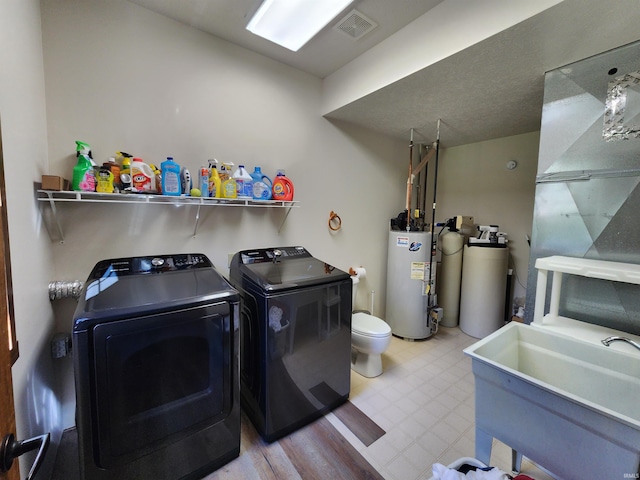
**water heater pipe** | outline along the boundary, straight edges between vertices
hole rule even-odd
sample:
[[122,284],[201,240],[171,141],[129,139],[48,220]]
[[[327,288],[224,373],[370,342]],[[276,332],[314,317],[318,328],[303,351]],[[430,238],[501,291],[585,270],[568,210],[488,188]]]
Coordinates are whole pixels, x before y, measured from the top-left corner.
[[[432,217],[430,226],[431,236],[431,243],[429,255],[429,283],[431,283],[433,263],[433,253],[435,249],[435,240],[434,230],[436,210],[436,197],[439,154],[440,134],[440,119],[437,120],[437,138],[435,144],[435,161],[433,189]],[[431,297],[432,291],[429,287],[427,305],[431,306]]]
[[371,290],[371,304],[370,309],[371,315],[374,315],[373,308],[374,310],[374,299],[375,291],[373,290]]
[[413,153],[413,145],[414,147],[413,139],[414,129],[411,127],[410,134],[409,154],[408,173],[407,185],[406,200],[407,222],[406,230],[410,232],[411,198],[412,183],[413,169],[412,163]]

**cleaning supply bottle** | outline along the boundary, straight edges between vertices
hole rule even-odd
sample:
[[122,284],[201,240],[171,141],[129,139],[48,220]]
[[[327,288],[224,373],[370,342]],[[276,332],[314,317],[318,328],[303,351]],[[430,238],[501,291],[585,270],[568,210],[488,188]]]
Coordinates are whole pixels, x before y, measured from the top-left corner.
[[114,193],[114,175],[111,170],[109,166],[103,165],[98,171],[96,187],[96,192],[103,193]]
[[239,165],[238,169],[233,173],[233,177],[236,181],[237,197],[244,199],[253,199],[253,180],[250,174],[246,170],[243,165]]
[[107,161],[103,163],[102,167],[108,169],[113,175],[113,183],[114,189],[121,189],[120,174],[121,169],[114,157],[110,157]]
[[190,172],[186,167],[182,167],[180,172],[181,184],[182,191],[189,195],[193,187],[193,184]]
[[157,191],[155,174],[148,164],[146,164],[140,157],[134,157],[131,162],[131,180],[134,191],[146,193],[156,193]]
[[210,195],[209,190],[210,192],[210,169],[207,167],[199,167],[199,178],[198,187],[201,193],[201,197],[209,197]]
[[237,198],[237,193],[236,180],[232,176],[232,169],[234,164],[229,162],[230,163],[222,163],[219,174],[221,182],[221,198]]
[[180,196],[182,192],[181,184],[182,184],[180,176],[181,169],[179,165],[174,161],[173,157],[168,157],[165,161],[161,163],[161,179],[162,193],[163,195]]
[[278,170],[276,177],[273,181],[272,191],[273,199],[275,200],[288,201],[292,201],[294,196],[294,187],[293,183],[285,174],[285,170]]
[[209,179],[209,196],[216,198],[221,198],[222,195],[221,182],[220,176],[217,169],[217,160],[213,159],[214,160],[209,160],[209,170],[210,174]]
[[86,143],[80,141],[76,141],[76,149],[77,163],[73,170],[72,183],[72,189],[75,191],[95,191],[96,185],[96,181],[94,168],[95,164],[90,156],[90,146]]
[[260,166],[255,166],[254,170],[251,174],[253,181],[253,200],[270,200],[272,197],[272,180],[267,176],[263,174]]
[[236,179],[232,178],[228,178],[221,182],[221,194],[222,198],[237,198],[237,192]]
[[154,174],[155,178],[156,191],[158,194],[162,194],[162,173],[160,169],[154,164],[150,163],[148,164]]

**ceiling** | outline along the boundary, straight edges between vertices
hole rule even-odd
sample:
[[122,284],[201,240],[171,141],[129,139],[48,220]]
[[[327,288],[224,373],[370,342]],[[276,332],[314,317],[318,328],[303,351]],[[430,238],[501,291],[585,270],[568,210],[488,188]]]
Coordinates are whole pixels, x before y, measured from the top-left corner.
[[[434,141],[439,133],[442,145],[448,147],[540,130],[542,108],[544,72],[640,39],[640,11],[635,0],[604,2],[600,0],[565,0],[560,3],[487,39],[327,114],[330,120],[348,122],[388,135],[408,140],[412,129],[418,140]],[[292,52],[248,32],[245,27],[250,17],[260,4],[260,0],[129,0],[134,3],[321,78],[326,77],[429,11],[444,0],[356,0],[342,14],[349,13],[353,8],[379,25],[356,41],[333,27],[343,15],[329,25],[297,52]]]
[[[297,52],[293,52],[251,33],[245,28],[251,17],[263,0],[128,0],[134,3],[263,55],[319,77],[324,78],[442,2],[444,0],[355,0],[332,22],[321,31]],[[358,11],[378,24],[376,28],[356,40],[333,28],[335,24],[354,8]]]

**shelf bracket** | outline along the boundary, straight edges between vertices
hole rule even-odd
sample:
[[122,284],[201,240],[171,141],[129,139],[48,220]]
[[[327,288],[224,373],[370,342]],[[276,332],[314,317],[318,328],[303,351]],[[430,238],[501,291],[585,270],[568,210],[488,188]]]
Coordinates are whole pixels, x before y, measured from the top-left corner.
[[292,207],[292,205],[290,205],[278,229],[278,233],[279,235],[286,221],[288,216],[291,211]]
[[195,217],[195,223],[194,227],[193,238],[196,238],[198,226],[199,224],[200,215],[200,211],[202,204],[203,203],[198,203],[198,205]]
[[48,191],[43,192],[47,195],[49,206],[50,204],[51,211],[54,221],[59,237],[59,241],[62,245],[64,242],[64,234],[59,220],[58,215],[57,209],[52,194]]

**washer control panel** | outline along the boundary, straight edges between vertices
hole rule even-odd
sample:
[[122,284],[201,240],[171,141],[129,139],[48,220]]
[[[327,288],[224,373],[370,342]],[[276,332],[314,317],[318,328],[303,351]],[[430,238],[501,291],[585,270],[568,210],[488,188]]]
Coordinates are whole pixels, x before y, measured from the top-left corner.
[[298,246],[292,246],[290,247],[278,247],[263,249],[250,250],[239,252],[239,256],[241,264],[250,264],[268,262],[277,262],[292,259],[310,257],[312,256],[304,247]]

